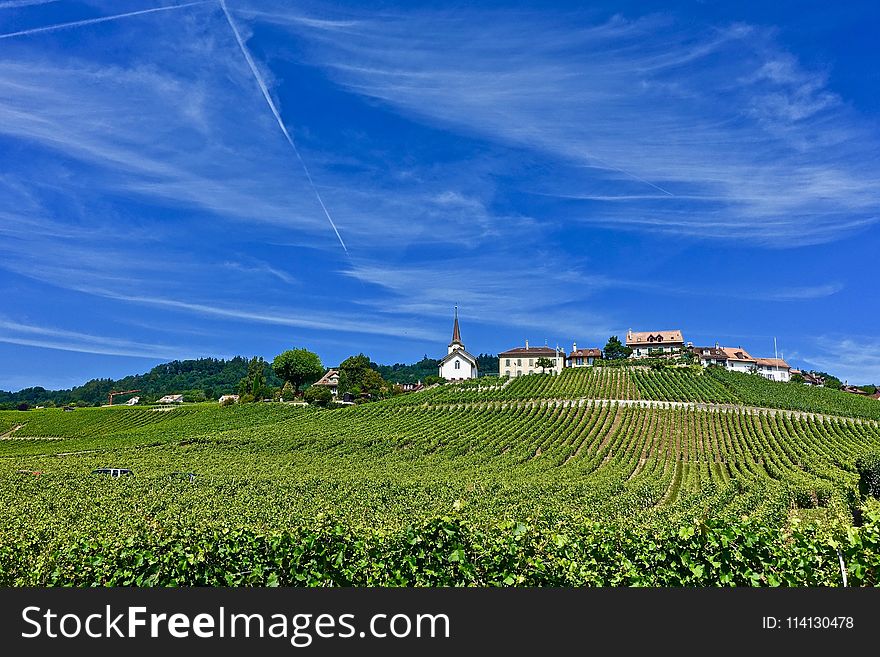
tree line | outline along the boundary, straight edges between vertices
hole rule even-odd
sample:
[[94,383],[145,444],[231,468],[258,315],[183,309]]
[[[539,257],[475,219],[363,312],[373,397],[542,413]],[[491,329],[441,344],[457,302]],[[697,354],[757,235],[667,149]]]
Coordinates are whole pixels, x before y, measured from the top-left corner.
[[[139,392],[116,398],[115,404],[134,396],[140,397],[141,403],[152,403],[168,394],[183,394],[185,402],[213,401],[224,395],[236,394],[245,400],[278,399],[289,401],[303,396],[309,386],[320,378],[326,370],[317,354],[306,349],[293,349],[283,352],[270,362],[259,356],[248,358],[237,356],[230,359],[206,358],[173,361],[158,365],[144,374],[131,375],[120,379],[100,378],[70,389],[50,390],[40,386],[27,388],[14,392],[0,390],[0,409],[66,406],[99,406],[106,403],[110,392],[122,390],[139,390]],[[341,379],[340,396],[346,392],[361,398],[376,398],[396,394],[400,391],[396,384],[422,382],[436,382],[439,362],[426,356],[415,364],[379,365],[363,354],[356,354],[347,359],[339,365]],[[481,371],[490,372],[497,371],[497,356],[481,353],[477,360]],[[306,395],[306,401],[328,402],[329,389],[318,387]]]

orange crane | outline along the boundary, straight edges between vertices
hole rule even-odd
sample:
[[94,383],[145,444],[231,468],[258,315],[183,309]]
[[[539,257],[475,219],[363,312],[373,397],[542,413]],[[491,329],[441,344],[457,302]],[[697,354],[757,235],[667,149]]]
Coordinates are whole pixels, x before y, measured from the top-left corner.
[[126,391],[116,391],[108,393],[108,405],[112,406],[113,402],[113,398],[118,395],[140,392],[140,390],[130,390]]

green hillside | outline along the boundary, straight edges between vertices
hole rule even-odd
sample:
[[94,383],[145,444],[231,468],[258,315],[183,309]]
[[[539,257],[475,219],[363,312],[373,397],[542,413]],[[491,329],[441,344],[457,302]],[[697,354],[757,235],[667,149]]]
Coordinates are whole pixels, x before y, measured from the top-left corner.
[[[194,404],[170,411],[128,408],[0,412],[0,584],[421,585],[581,585],[612,584],[685,585],[745,584],[840,585],[839,549],[852,584],[875,585],[880,571],[880,513],[860,489],[859,459],[880,449],[879,401],[719,372],[667,371],[601,368],[525,377],[509,382],[491,378],[438,387],[376,403],[328,410],[274,403],[233,406]],[[117,479],[91,474],[93,468],[130,467],[135,476]],[[169,477],[172,472],[196,472],[194,481]]]
[[537,374],[510,380],[488,377],[432,388],[416,394],[398,398],[392,402],[402,405],[511,400],[591,398],[595,399],[668,401],[744,405],[880,420],[880,401],[828,388],[805,386],[801,384],[772,382],[759,376],[726,371],[722,369],[672,368],[658,370],[629,367],[625,368],[596,368],[566,369],[559,375]]
[[[41,387],[33,387],[14,392],[0,391],[0,407],[12,408],[22,402],[32,406],[52,404],[57,405],[76,403],[95,405],[107,404],[107,395],[112,391],[138,390],[142,401],[153,401],[167,394],[184,392],[190,400],[216,398],[223,394],[237,393],[241,379],[246,376],[248,369],[248,359],[237,356],[229,360],[210,358],[176,361],[160,364],[143,374],[132,375],[119,379],[93,379],[80,386],[65,390],[47,390]],[[282,384],[268,363],[264,365],[264,379],[271,386],[278,387]],[[117,398],[117,403],[126,400],[130,395]]]

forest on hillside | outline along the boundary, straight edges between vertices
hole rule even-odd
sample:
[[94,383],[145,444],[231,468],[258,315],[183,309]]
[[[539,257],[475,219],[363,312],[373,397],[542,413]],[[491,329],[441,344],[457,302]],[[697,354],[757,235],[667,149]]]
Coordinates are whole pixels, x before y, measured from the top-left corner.
[[[158,365],[144,374],[131,375],[120,379],[94,379],[74,388],[61,390],[48,390],[42,387],[33,387],[14,392],[0,391],[0,408],[13,409],[20,404],[48,406],[75,404],[90,406],[106,404],[110,391],[139,390],[137,394],[143,402],[150,402],[168,394],[183,394],[186,401],[195,402],[216,399],[221,395],[238,393],[241,380],[247,376],[249,359],[239,356],[228,360],[213,358],[173,361]],[[389,365],[370,364],[388,383],[414,383],[432,375],[437,376],[439,361],[425,356],[421,361],[409,365],[400,363]],[[477,356],[480,372],[497,373],[498,357],[486,354]],[[270,361],[264,364],[264,379],[267,386],[279,389],[283,383],[274,373]],[[134,395],[118,396],[116,403],[122,402]]]

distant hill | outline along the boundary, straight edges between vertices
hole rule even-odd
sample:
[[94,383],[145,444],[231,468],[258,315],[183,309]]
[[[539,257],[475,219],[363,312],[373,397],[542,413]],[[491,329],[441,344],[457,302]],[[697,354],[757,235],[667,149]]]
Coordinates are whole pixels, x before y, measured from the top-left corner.
[[[236,392],[240,381],[247,373],[248,359],[237,356],[229,360],[206,358],[192,360],[174,361],[156,366],[145,374],[132,375],[118,380],[109,379],[94,379],[81,386],[66,390],[47,390],[41,387],[33,387],[14,392],[0,391],[0,407],[13,407],[18,404],[40,405],[81,403],[89,405],[106,404],[108,393],[112,391],[137,389],[142,391],[136,394],[144,401],[153,401],[169,393],[183,393],[188,401],[198,401]],[[265,370],[266,382],[272,386],[280,386],[281,382],[267,364]],[[120,396],[118,401],[124,401],[126,397]]]

